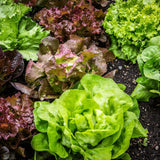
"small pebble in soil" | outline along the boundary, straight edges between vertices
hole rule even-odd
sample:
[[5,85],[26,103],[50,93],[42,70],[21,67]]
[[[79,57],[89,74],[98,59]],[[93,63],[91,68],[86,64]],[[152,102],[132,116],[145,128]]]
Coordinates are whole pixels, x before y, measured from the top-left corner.
[[136,84],[136,80],[134,78],[132,81],[133,84]]
[[122,70],[122,66],[118,66],[118,69],[121,70]]
[[156,146],[155,149],[156,150],[158,151],[159,150],[159,146]]

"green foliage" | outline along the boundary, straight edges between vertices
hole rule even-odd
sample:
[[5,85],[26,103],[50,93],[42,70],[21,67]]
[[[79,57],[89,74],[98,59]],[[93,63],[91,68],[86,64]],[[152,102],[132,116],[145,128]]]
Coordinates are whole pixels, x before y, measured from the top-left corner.
[[160,42],[160,36],[158,36],[153,38],[149,41],[148,46],[147,48],[143,50],[142,54],[138,56],[138,62],[142,77],[139,77],[137,80],[138,84],[134,91],[133,90],[132,96],[139,100],[144,101],[149,101],[149,98],[153,98],[159,96],[160,96]]
[[[137,103],[128,95],[122,91],[112,79],[106,79],[96,75],[87,74],[81,79],[80,83],[76,89],[68,90],[63,93],[60,98],[51,103],[43,101],[39,102],[35,102],[34,108],[34,119],[36,128],[41,132],[33,137],[31,144],[36,151],[36,154],[39,152],[46,151],[52,155],[57,159],[72,160],[72,159],[97,160],[104,160],[119,159],[121,155],[124,159],[129,157],[125,152],[129,146],[131,138],[146,137],[148,132],[141,125],[138,119],[139,115],[139,111]],[[35,160],[37,156],[35,155]]]
[[112,4],[110,8],[109,8],[104,21],[103,26],[104,27],[106,31],[111,37],[112,42],[110,50],[114,53],[116,57],[126,60],[131,60],[134,64],[136,61],[136,59],[139,53],[145,48],[147,43],[151,38],[159,35],[160,33],[160,5],[159,1],[135,0],[129,0],[125,1],[121,0],[117,0],[113,6]]
[[[30,19],[32,18],[26,18],[24,15],[31,10],[30,8],[22,4],[16,4],[11,1],[3,1],[5,2],[0,1],[0,45],[4,51],[8,50],[12,50],[16,49],[20,51],[25,59],[29,60],[30,59],[36,60],[38,58],[37,57],[35,53],[38,51],[40,40],[48,35],[50,33],[47,31],[43,31],[43,29],[37,24]],[[28,55],[24,54],[27,53]]]

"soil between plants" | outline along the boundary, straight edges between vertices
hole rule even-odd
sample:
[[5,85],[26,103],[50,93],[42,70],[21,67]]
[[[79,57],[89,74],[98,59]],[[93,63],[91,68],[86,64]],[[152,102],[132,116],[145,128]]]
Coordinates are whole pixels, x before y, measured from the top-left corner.
[[[150,101],[148,102],[139,102],[140,114],[140,121],[144,128],[148,129],[148,135],[147,146],[144,146],[143,141],[144,143],[144,138],[134,139],[131,140],[130,146],[127,152],[130,154],[132,160],[160,160],[160,98],[156,98],[154,99],[150,99]],[[115,61],[111,62],[108,63],[108,72],[112,71],[112,70],[116,69],[118,70],[114,78],[114,82],[125,84],[126,88],[125,92],[129,94],[130,95],[136,86],[136,79],[141,75],[137,64],[131,64],[131,62],[127,62],[123,60],[120,60],[116,59]]]

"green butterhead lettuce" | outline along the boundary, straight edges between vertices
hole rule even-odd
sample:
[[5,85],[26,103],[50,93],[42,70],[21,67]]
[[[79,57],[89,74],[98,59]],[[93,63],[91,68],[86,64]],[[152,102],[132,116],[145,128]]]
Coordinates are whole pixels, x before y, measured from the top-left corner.
[[11,1],[3,1],[1,0],[0,3],[0,45],[4,51],[7,50],[13,50],[15,49],[20,51],[25,59],[27,60],[31,59],[33,60],[37,60],[37,56],[36,53],[38,52],[40,40],[47,36],[50,33],[47,31],[43,31],[43,29],[37,24],[29,18],[25,17],[24,15],[30,11],[32,9],[20,3],[16,4]]
[[159,96],[160,96],[160,42],[160,36],[159,36],[152,38],[149,42],[147,48],[143,50],[142,54],[138,56],[138,62],[140,70],[142,77],[140,77],[136,80],[138,83],[137,87],[135,89],[132,94],[132,97],[134,97],[139,100],[144,101],[149,101],[149,98],[153,98]]
[[135,63],[137,58],[137,57],[142,51],[146,46],[149,40],[154,37],[160,35],[160,2],[155,0],[125,0],[127,1],[120,0],[116,0],[116,2],[109,8],[104,21],[103,23],[103,27],[105,28],[106,33],[108,33],[111,37],[112,42],[110,50],[111,51],[115,54],[115,56],[121,59],[133,61],[131,62]]
[[147,131],[141,125],[138,119],[139,117],[139,111],[136,100],[132,98],[121,90],[115,82],[111,79],[106,79],[96,75],[86,74],[81,80],[76,89],[66,90],[60,97],[60,98],[51,103],[47,102],[35,102],[34,116],[35,120],[35,126],[41,133],[34,136],[31,143],[36,152],[34,159],[36,160],[39,152],[46,151],[52,155],[58,160],[74,160],[78,159],[91,160],[103,160],[119,159],[120,156],[125,157],[125,153],[129,146],[131,138],[143,137],[147,137]]

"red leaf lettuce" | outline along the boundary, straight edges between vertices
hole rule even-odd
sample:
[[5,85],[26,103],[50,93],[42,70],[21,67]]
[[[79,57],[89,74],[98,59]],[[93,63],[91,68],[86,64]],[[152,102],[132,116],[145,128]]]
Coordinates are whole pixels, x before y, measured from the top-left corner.
[[106,62],[108,59],[107,55],[113,58],[109,53],[111,53],[107,49],[103,49],[98,47],[89,40],[89,38],[83,38],[73,35],[72,35],[70,40],[69,40],[63,44],[59,44],[58,40],[52,37],[47,37],[43,39],[40,45],[40,49],[38,55],[38,61],[39,62],[35,63],[31,60],[28,65],[26,71],[25,78],[30,88],[18,83],[14,83],[13,86],[24,93],[28,94],[32,97],[42,99],[55,98],[61,94],[65,90],[74,86],[76,82],[78,82],[81,78],[81,77],[87,73],[97,74],[101,75],[105,73],[107,67]]
[[0,139],[9,140],[9,138],[17,136],[21,137],[18,140],[18,141],[26,139],[31,133],[32,130],[36,128],[35,127],[33,121],[33,115],[32,110],[33,112],[33,106],[32,108],[33,103],[29,98],[27,95],[18,93],[10,97],[4,98],[0,98]]
[[101,35],[102,31],[101,25],[105,15],[106,14],[102,12],[102,10],[97,9],[89,4],[83,2],[85,1],[81,0],[80,3],[75,4],[75,2],[73,1],[69,1],[62,7],[53,7],[49,9],[44,8],[35,15],[35,19],[39,21],[39,24],[45,27],[45,29],[50,30],[54,36],[54,37],[58,38],[62,43],[68,39],[69,39],[69,35],[74,34],[76,34],[80,36],[89,36],[95,39]]
[[14,79],[20,76],[22,73],[24,69],[24,62],[21,54],[17,51],[16,50],[12,51],[7,51],[3,52],[0,46],[0,91],[4,90],[3,89],[4,84],[5,84],[9,81]]

